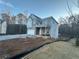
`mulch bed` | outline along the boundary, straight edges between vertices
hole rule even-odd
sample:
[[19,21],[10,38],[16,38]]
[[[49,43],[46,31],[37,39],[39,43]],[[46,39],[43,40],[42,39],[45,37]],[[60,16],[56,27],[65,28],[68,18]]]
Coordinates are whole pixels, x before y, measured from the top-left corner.
[[19,59],[19,55],[20,57],[23,56],[25,54],[27,54],[36,49],[46,44],[53,42],[53,41],[49,39],[45,39],[40,37],[38,38],[19,38],[8,40],[6,40],[0,41],[0,59],[6,59],[6,58],[10,59],[14,58],[12,59],[17,59],[18,58]]

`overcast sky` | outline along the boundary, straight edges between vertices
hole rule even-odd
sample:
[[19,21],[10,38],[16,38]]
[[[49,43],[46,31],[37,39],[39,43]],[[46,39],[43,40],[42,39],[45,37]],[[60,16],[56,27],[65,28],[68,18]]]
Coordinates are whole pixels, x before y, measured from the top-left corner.
[[[59,17],[63,17],[67,16],[67,11],[66,13],[67,5],[66,0],[0,0],[0,12],[5,9],[7,8],[12,10],[13,11],[13,15],[14,13],[15,15],[20,12],[25,11],[28,13],[31,13],[43,18],[45,17],[52,16],[57,20]],[[79,13],[79,9],[73,4],[76,3],[76,0],[68,0],[70,8],[72,9],[74,13]],[[75,1],[75,2],[74,3],[74,1]]]

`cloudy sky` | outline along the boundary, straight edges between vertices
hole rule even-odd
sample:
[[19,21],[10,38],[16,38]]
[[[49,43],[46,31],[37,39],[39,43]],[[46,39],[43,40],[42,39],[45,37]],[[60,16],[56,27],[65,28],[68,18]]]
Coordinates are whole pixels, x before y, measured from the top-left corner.
[[[43,18],[45,17],[52,16],[56,19],[58,19],[60,17],[64,17],[68,15],[66,10],[67,8],[67,3],[66,2],[67,0],[0,0],[0,12],[2,12],[2,10],[8,9],[12,10],[12,13],[16,15],[18,13],[24,11],[28,13],[31,13]],[[73,11],[73,13],[79,13],[79,8],[78,8],[75,6],[76,2],[76,0],[68,0],[68,2],[70,7]]]

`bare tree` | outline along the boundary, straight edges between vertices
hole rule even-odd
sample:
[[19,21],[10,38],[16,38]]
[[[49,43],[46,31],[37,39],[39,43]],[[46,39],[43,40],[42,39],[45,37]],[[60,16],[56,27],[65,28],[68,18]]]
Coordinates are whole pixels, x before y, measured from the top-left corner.
[[2,12],[4,13],[1,13],[1,15],[2,19],[6,21],[8,25],[9,23],[10,25],[11,19],[11,13],[9,9],[4,10]]
[[[79,36],[79,30],[78,32],[79,28],[79,19],[74,16],[73,12],[69,6],[68,2],[67,0],[67,4],[68,10],[70,14],[69,20],[71,21],[72,27],[71,26],[73,36],[77,38],[76,41],[76,46],[79,46],[79,38],[78,40]],[[73,2],[74,5],[79,8],[79,0],[77,0],[78,5]]]
[[60,25],[63,24],[70,24],[68,19],[70,18],[68,17],[64,17],[66,18],[60,17],[59,20]]

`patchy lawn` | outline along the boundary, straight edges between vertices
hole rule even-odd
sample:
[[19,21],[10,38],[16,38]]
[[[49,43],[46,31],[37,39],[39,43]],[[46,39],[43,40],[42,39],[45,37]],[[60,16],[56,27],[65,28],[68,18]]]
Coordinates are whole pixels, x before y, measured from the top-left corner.
[[26,52],[27,53],[29,51],[41,46],[47,43],[51,43],[52,41],[52,40],[40,38],[18,38],[16,39],[6,40],[0,41],[0,59],[4,58],[2,59],[4,59],[8,57],[9,58],[10,57],[14,57],[15,56]]
[[22,59],[79,59],[79,47],[76,47],[72,45],[72,43],[60,41],[58,42],[56,42],[46,45],[39,49],[23,57]]

